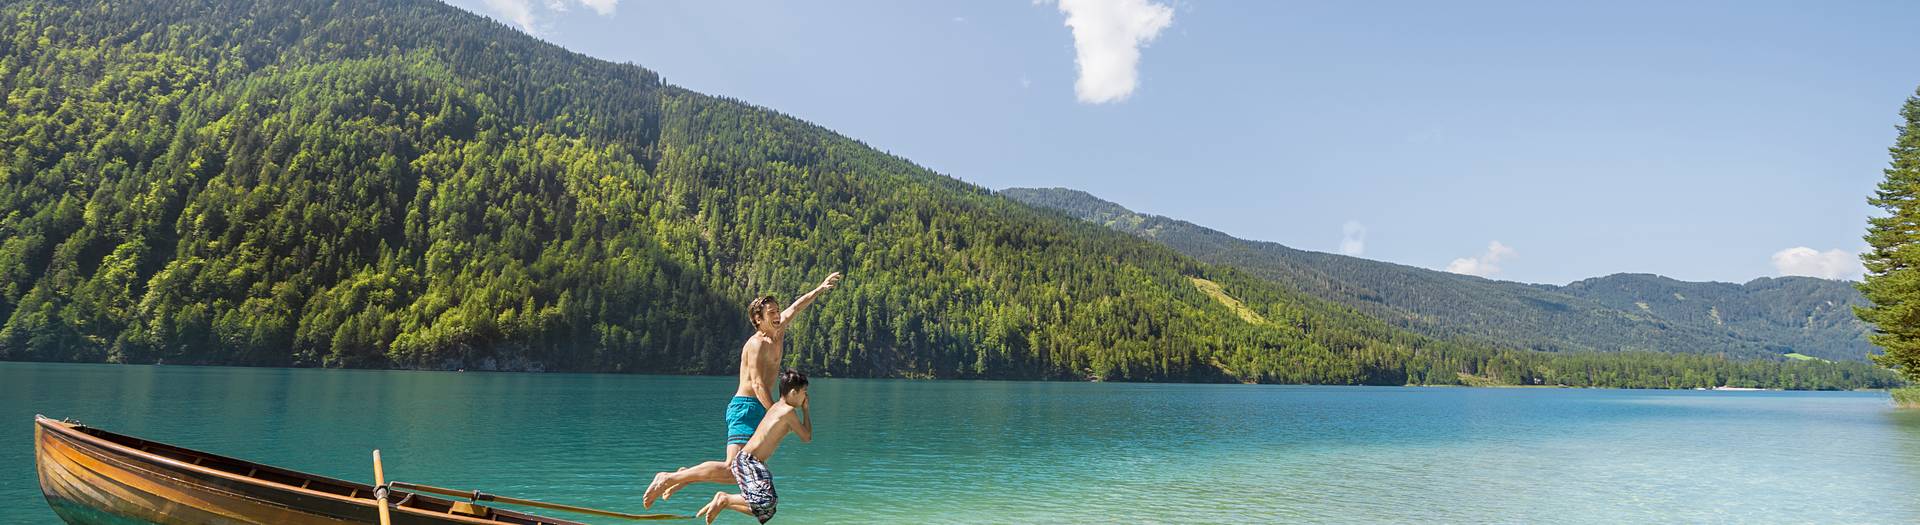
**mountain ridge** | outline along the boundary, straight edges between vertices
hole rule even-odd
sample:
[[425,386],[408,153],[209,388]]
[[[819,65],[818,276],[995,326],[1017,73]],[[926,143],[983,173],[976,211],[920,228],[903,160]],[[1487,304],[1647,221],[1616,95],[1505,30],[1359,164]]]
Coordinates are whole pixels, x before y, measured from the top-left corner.
[[[1867,327],[1852,317],[1850,308],[1865,301],[1848,283],[1805,277],[1760,277],[1743,284],[1681,281],[1652,274],[1622,273],[1580,280],[1561,286],[1495,280],[1337,254],[1295,249],[1277,243],[1240,239],[1210,228],[1168,217],[1138,213],[1083,191],[1064,188],[1007,188],[1000,194],[1167,245],[1204,261],[1235,266],[1318,297],[1348,305],[1429,336],[1459,336],[1547,351],[1620,350],[1688,351],[1771,358],[1796,353],[1837,360],[1862,361],[1874,348],[1864,340]],[[1812,303],[1772,309],[1734,296],[1761,293],[1778,302],[1795,293],[1812,298]],[[1701,297],[1687,303],[1688,293],[1718,302],[1699,308]],[[1802,331],[1788,327],[1802,316]]]
[[[592,59],[434,0],[234,2],[29,1],[0,5],[0,86],[12,111],[0,115],[5,191],[0,192],[0,358],[142,363],[727,373],[735,364],[747,298],[845,271],[845,286],[822,299],[793,330],[791,365],[844,376],[1382,383],[1404,383],[1421,350],[1479,364],[1495,356],[1485,349],[1455,349],[1224,268],[1199,264],[1157,245],[1034,210],[803,120],[752,104],[664,85],[647,69]],[[1194,276],[1217,282],[1274,323],[1248,324],[1191,284]]]
[[1845,388],[1889,384],[1888,374],[1864,365],[1741,361],[1714,356],[1527,352],[1508,346],[1424,335],[1236,268],[1200,261],[1158,243],[1022,204],[816,125],[760,106],[665,85],[652,71],[577,54],[435,0],[141,1],[25,0],[0,9],[0,238],[0,360],[387,368],[647,372],[725,374],[735,370],[748,298],[808,286],[833,270],[848,276],[792,327],[786,364],[825,376],[1363,384],[1544,384],[1662,388],[1736,385],[1787,388]]

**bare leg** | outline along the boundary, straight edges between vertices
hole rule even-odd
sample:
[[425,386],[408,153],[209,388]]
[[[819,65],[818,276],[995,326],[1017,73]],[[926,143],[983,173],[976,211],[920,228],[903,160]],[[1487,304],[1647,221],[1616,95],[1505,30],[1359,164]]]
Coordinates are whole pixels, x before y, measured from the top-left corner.
[[675,493],[688,484],[701,482],[730,484],[734,482],[730,469],[732,459],[742,449],[744,445],[728,444],[726,461],[709,461],[690,467],[682,468],[672,473],[661,472],[657,474],[643,496],[643,508],[650,508],[656,499],[667,500]]
[[659,499],[664,500],[669,499],[675,493],[689,484],[702,482],[731,484],[735,482],[727,463],[718,461],[709,461],[676,472],[665,476],[662,484]]
[[741,495],[717,492],[712,500],[695,514],[699,517],[704,518],[709,525],[717,518],[718,513],[722,510],[730,509],[753,517],[753,512]]

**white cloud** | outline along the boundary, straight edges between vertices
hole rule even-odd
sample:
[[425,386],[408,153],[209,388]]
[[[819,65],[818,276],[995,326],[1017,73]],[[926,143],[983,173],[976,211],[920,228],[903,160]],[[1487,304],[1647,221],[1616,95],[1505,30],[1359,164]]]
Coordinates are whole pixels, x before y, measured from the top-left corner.
[[603,16],[614,14],[617,4],[620,0],[579,0],[579,2]]
[[524,30],[530,33],[534,31],[533,27],[535,20],[533,13],[533,7],[528,0],[484,0],[485,5],[496,14],[519,26]]
[[1140,48],[1151,42],[1163,30],[1172,25],[1174,12],[1171,7],[1153,3],[1149,0],[1058,0],[1058,9],[1067,16],[1065,24],[1073,30],[1079,76],[1075,86],[1076,96],[1080,102],[1097,104],[1121,101],[1130,96],[1137,83]]
[[1484,253],[1476,257],[1458,258],[1450,262],[1446,268],[1447,272],[1484,277],[1489,277],[1497,274],[1502,270],[1499,265],[1502,261],[1513,257],[1518,252],[1496,240],[1491,242]]
[[575,4],[582,5],[604,16],[613,15],[619,0],[541,0],[536,4],[535,0],[481,0],[487,9],[497,16],[518,26],[530,34],[539,32],[540,16],[546,13],[566,12]]
[[1802,246],[1782,250],[1772,254],[1771,259],[1778,275],[1805,276],[1841,280],[1856,280],[1864,275],[1864,266],[1856,255],[1840,249],[1831,249],[1824,252]]
[[1367,231],[1366,226],[1359,222],[1350,220],[1344,224],[1342,230],[1343,236],[1339,246],[1339,253],[1351,256],[1359,256],[1364,254]]

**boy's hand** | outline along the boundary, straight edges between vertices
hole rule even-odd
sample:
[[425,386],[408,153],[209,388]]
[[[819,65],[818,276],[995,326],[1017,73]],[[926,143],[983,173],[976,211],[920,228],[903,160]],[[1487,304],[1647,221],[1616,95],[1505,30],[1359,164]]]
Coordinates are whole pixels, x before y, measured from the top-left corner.
[[803,309],[812,303],[818,295],[837,286],[842,276],[840,272],[834,272],[827,277],[817,288],[803,295],[781,313],[781,324],[789,323]]
[[811,401],[810,395],[807,400],[803,402],[797,407],[800,412],[800,420],[795,430],[802,441],[810,443],[812,440],[812,423],[809,406]]

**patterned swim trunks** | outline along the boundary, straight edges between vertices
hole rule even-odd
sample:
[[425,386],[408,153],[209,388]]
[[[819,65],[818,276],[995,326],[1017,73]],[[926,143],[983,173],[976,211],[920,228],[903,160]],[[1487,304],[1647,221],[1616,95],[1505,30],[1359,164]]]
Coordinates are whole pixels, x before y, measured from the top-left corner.
[[741,495],[760,523],[765,523],[772,518],[776,510],[777,498],[771,474],[763,462],[755,458],[743,449],[735,458],[732,467],[732,472],[741,491]]

